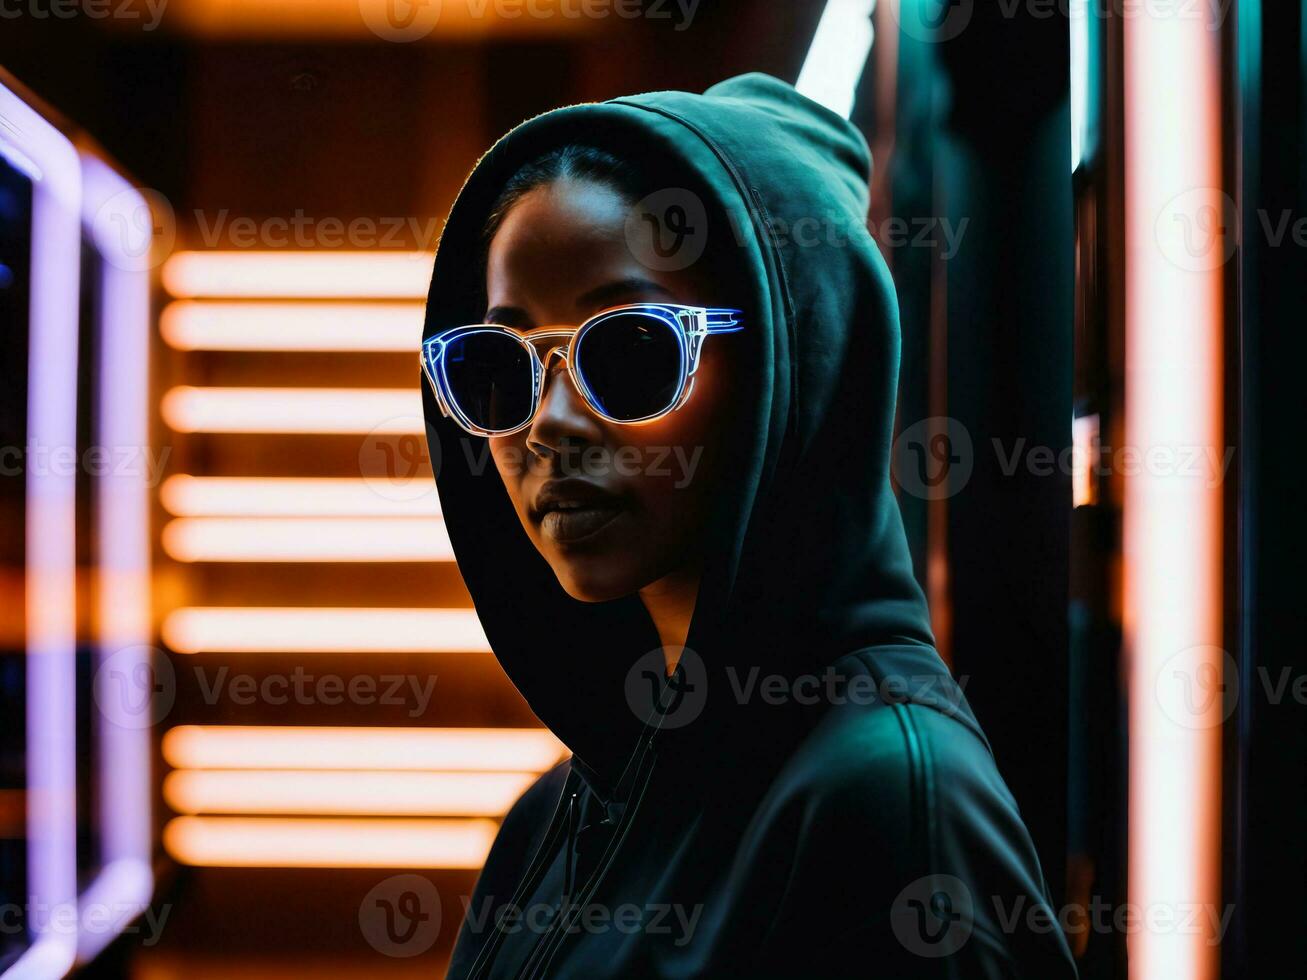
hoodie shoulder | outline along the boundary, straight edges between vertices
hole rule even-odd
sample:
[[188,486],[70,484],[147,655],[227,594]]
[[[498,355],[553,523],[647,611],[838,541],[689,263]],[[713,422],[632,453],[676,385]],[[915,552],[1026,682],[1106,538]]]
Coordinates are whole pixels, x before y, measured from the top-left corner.
[[1075,967],[1062,933],[1056,925],[1035,848],[984,739],[963,705],[954,715],[943,704],[881,698],[872,703],[833,705],[786,763],[773,787],[770,836],[774,846],[791,854],[792,866],[776,919],[778,935],[820,928],[833,939],[826,949],[831,977],[842,975],[841,966],[873,955],[909,976],[927,975],[942,957],[962,965],[965,976],[1074,978]]

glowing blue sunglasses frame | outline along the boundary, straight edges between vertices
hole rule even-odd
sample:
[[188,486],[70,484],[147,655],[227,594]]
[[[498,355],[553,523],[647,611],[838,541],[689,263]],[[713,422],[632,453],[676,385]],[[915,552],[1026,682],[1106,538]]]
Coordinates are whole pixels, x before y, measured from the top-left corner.
[[[540,409],[547,373],[545,363],[559,351],[576,388],[590,409],[601,418],[617,424],[639,424],[660,418],[681,407],[689,399],[704,340],[708,335],[734,333],[743,329],[739,322],[740,310],[665,304],[632,304],[605,309],[576,327],[539,329],[524,331],[498,324],[479,324],[450,328],[423,341],[420,354],[422,368],[442,413],[472,435],[485,437],[511,435],[531,425]],[[589,331],[612,317],[633,314],[647,315],[669,326],[679,345],[680,374],[675,394],[665,408],[638,419],[617,419],[605,413],[576,365],[573,353],[579,340]],[[449,387],[445,367],[445,354],[452,342],[482,332],[498,333],[514,339],[529,353],[533,372],[532,404],[526,419],[517,426],[501,430],[486,429],[473,423],[459,406]]]

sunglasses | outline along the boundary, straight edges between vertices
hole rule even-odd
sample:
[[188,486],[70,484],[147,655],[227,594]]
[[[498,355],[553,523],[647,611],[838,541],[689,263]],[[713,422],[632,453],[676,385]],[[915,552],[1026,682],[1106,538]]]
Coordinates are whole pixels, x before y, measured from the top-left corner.
[[420,361],[443,414],[474,436],[505,436],[530,426],[541,406],[547,373],[546,362],[558,351],[580,395],[595,414],[610,422],[631,424],[655,420],[675,410],[688,400],[706,336],[740,331],[739,310],[667,304],[635,304],[606,309],[575,327],[526,331],[489,323],[450,328],[423,341]]

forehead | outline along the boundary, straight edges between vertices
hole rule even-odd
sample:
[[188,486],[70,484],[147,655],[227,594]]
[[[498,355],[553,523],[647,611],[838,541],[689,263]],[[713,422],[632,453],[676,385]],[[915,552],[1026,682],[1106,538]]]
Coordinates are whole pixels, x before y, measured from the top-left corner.
[[627,222],[632,206],[621,194],[604,183],[563,179],[529,191],[507,212],[488,249],[486,290],[488,305],[548,309],[562,306],[571,309],[576,297],[614,280],[641,278],[652,281],[675,293],[694,292],[694,278],[682,272],[663,272],[649,268],[637,258],[641,244],[638,237],[651,233],[637,221]]

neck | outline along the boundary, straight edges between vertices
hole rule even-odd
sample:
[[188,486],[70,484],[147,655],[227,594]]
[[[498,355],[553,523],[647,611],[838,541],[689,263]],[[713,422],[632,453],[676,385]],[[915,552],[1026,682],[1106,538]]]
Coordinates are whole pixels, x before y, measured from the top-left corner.
[[697,564],[672,573],[640,590],[639,595],[655,626],[663,652],[668,676],[674,671],[685,645],[699,590],[701,570]]

